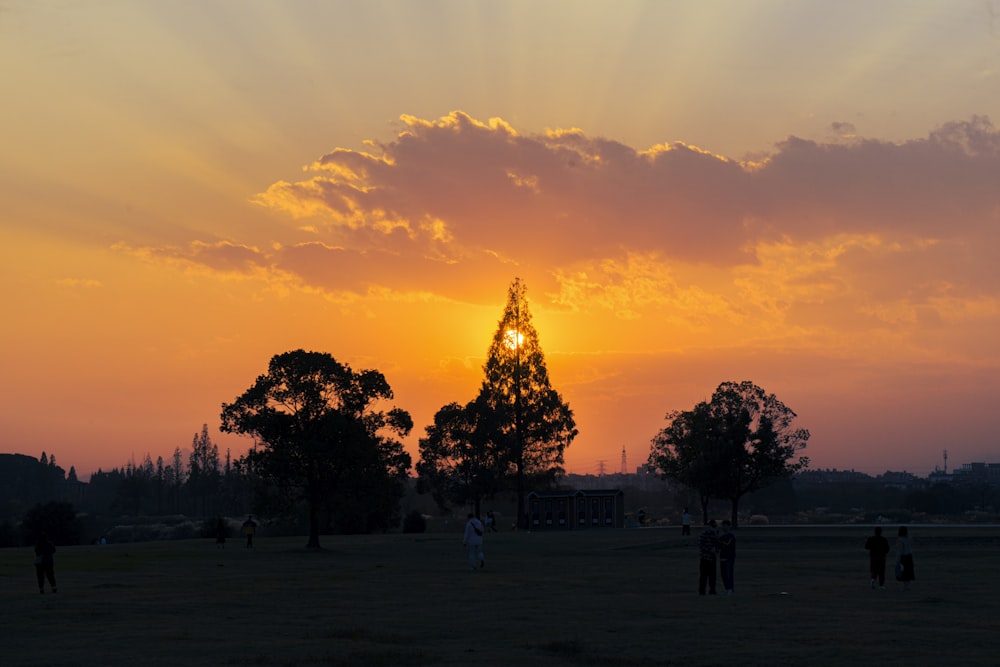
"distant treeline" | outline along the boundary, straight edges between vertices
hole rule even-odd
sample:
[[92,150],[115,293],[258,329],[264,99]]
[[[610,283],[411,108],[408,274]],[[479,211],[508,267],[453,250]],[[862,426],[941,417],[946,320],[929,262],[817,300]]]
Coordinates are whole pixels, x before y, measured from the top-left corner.
[[186,462],[178,448],[169,463],[160,458],[154,462],[148,454],[142,463],[126,463],[123,467],[94,473],[88,483],[79,481],[73,468],[68,473],[55,463],[55,456],[48,456],[43,452],[40,458],[17,454],[0,454],[0,519],[20,519],[29,508],[39,502],[58,500],[72,503],[80,513],[95,514],[140,515],[186,514],[194,516],[210,516],[241,513],[248,508],[252,494],[252,484],[248,476],[233,465],[228,456],[221,465],[217,457],[197,460],[194,453]]
[[[747,521],[752,516],[767,517],[771,523],[874,523],[888,518],[894,521],[931,521],[992,522],[1000,520],[1000,487],[976,480],[936,482],[908,475],[901,481],[898,475],[889,474],[877,477],[838,471],[808,471],[779,481],[747,497],[740,511]],[[615,475],[599,476],[568,475],[564,481],[575,488],[607,488],[611,486],[624,489],[627,514],[635,516],[641,508],[648,522],[679,523],[683,506],[694,507],[697,501],[696,493],[670,482],[652,481],[646,475]],[[727,510],[725,503],[712,501],[710,512],[712,517],[724,517]]]
[[[215,526],[217,517],[237,517],[248,513],[265,514],[285,530],[301,531],[302,507],[289,499],[286,491],[257,479],[245,460],[232,461],[228,452],[221,460],[217,446],[211,441],[206,424],[194,438],[187,456],[177,447],[169,461],[146,454],[141,463],[129,462],[122,467],[93,473],[88,483],[80,481],[73,466],[68,473],[56,463],[55,456],[44,453],[38,458],[20,454],[0,454],[0,547],[30,544],[48,519],[65,515],[67,506],[79,521],[71,528],[51,526],[48,531],[58,531],[71,541],[94,542],[122,523],[136,525],[130,518],[169,517],[168,525],[187,524]],[[354,486],[337,495],[331,496],[319,519],[324,533],[352,533],[382,531],[401,525],[399,498],[375,488]],[[150,531],[133,529],[129,539],[147,539]],[[166,530],[162,533],[185,534]]]
[[109,471],[99,470],[92,475],[88,484],[79,480],[73,467],[67,472],[56,463],[56,458],[43,452],[39,458],[18,454],[0,454],[0,523],[8,527],[0,531],[0,541],[10,546],[12,527],[20,524],[32,508],[42,503],[61,502],[70,504],[77,514],[90,518],[92,524],[99,517],[154,515],[185,515],[197,517],[232,516],[247,512],[252,508],[253,481],[227,458],[220,464],[216,449],[210,445],[207,452],[195,450],[186,461],[178,448],[169,463],[160,458],[154,462],[148,454],[140,464],[129,463]]
[[[147,455],[140,464],[129,463],[109,471],[98,470],[87,483],[79,481],[72,465],[68,472],[57,464],[55,455],[42,454],[39,458],[18,454],[0,454],[0,547],[28,544],[33,538],[24,534],[22,527],[34,525],[39,514],[51,513],[53,503],[69,505],[81,520],[79,528],[66,534],[84,542],[95,540],[123,517],[189,517],[206,520],[218,516],[238,517],[249,512],[267,512],[267,493],[255,485],[251,476],[227,456],[221,462],[204,429],[186,460],[178,447],[169,461]],[[832,471],[810,471],[779,482],[748,497],[744,510],[747,515],[767,515],[774,523],[804,520],[825,522],[876,521],[881,517],[903,520],[937,519],[972,520],[995,518],[1000,507],[1000,487],[978,482],[933,483],[910,476],[903,485],[894,480]],[[665,481],[643,489],[631,475],[588,476],[568,475],[563,481],[576,488],[613,485],[625,491],[626,512],[634,516],[641,508],[651,521],[661,518],[673,523],[679,521],[681,509],[695,500],[689,491]],[[426,512],[434,512],[426,498],[415,498],[411,488],[405,504],[423,506]],[[337,532],[335,517],[326,516],[324,529]],[[725,508],[713,508],[717,514]]]

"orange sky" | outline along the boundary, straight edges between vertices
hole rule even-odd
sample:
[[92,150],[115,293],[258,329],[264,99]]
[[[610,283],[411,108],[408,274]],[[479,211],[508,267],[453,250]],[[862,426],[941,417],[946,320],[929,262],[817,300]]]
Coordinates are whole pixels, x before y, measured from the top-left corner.
[[474,398],[488,346],[513,277],[524,280],[554,385],[574,410],[580,433],[565,457],[570,472],[618,471],[624,446],[630,470],[643,463],[668,410],[691,408],[724,381],[751,380],[784,401],[813,434],[806,453],[817,467],[928,472],[941,462],[1000,461],[996,399],[1000,392],[1000,129],[1000,5],[993,2],[828,2],[608,3],[566,2],[174,3],[139,0],[60,4],[0,1],[0,288],[3,294],[0,451],[51,455],[83,476],[149,455],[167,457],[208,423],[216,443],[238,456],[250,443],[217,433],[219,409],[249,387],[274,354],[299,348],[328,352],[351,367],[380,369],[415,422],[410,452],[438,407]]

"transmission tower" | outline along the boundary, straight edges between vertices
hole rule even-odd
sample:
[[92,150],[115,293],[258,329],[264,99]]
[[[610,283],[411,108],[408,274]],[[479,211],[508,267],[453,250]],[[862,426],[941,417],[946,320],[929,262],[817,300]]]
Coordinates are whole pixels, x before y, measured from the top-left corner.
[[621,459],[621,474],[628,474],[627,465],[627,460],[626,449],[624,444],[622,448]]
[[944,473],[947,474],[948,470],[947,465],[948,453],[947,449],[943,450],[944,469]]

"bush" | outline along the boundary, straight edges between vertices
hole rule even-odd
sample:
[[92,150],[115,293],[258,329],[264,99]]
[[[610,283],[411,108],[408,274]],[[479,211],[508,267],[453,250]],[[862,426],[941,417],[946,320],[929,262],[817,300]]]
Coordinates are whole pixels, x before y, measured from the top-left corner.
[[66,502],[54,502],[40,503],[36,505],[27,512],[21,523],[22,541],[23,545],[33,545],[42,533],[46,534],[53,543],[60,546],[79,544],[82,530],[81,523],[78,519],[73,505]]
[[404,517],[402,528],[402,533],[425,533],[427,526],[426,518],[417,510],[413,510]]
[[221,524],[221,531],[223,539],[231,536],[230,526],[223,516],[218,518],[207,518],[202,521],[197,530],[197,537],[204,538],[218,538]]
[[5,547],[12,547],[19,546],[20,542],[17,537],[17,533],[14,524],[6,520],[0,523],[0,548]]
[[189,539],[197,536],[199,526],[192,520],[182,516],[169,516],[165,517],[135,517],[133,523],[116,524],[105,534],[109,540],[115,543]]

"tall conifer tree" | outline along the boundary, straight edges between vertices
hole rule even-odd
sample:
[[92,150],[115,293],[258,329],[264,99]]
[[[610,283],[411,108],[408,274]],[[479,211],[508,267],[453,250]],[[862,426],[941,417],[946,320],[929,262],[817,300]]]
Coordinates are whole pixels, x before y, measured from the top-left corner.
[[562,472],[564,450],[578,434],[572,412],[551,384],[537,332],[533,326],[523,283],[516,277],[508,291],[508,300],[492,341],[484,368],[485,375],[480,392],[479,402],[493,411],[496,427],[492,440],[503,466],[502,474],[512,480],[518,501],[518,524],[526,528],[525,498],[529,482],[549,482]]

